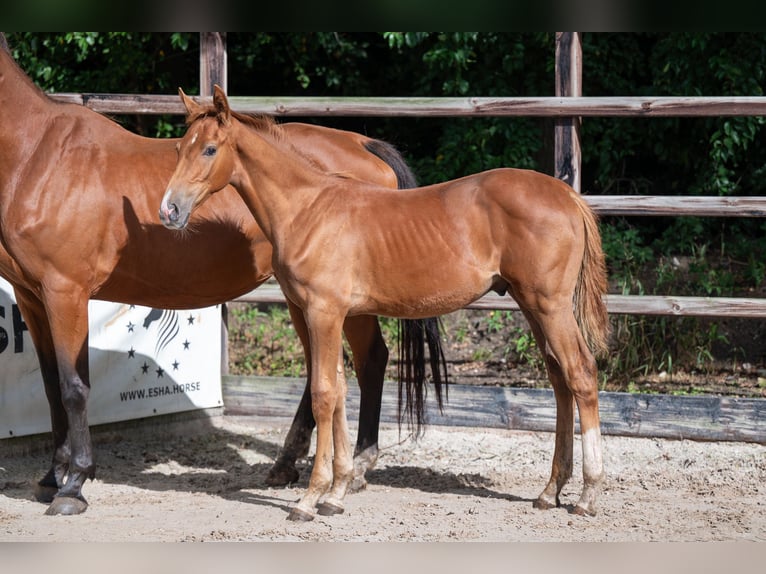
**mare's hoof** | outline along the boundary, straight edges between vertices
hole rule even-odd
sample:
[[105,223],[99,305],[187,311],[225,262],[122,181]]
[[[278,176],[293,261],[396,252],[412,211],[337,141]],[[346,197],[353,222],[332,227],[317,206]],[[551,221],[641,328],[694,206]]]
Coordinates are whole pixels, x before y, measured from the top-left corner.
[[571,513],[580,516],[596,516],[596,510],[592,508],[591,509],[587,509],[584,507],[576,504]]
[[315,516],[311,513],[296,507],[291,510],[287,517],[287,520],[298,522],[308,522],[313,520]]
[[352,493],[358,492],[366,489],[368,483],[363,474],[354,478],[348,487],[348,491]]
[[331,516],[341,514],[343,514],[344,510],[343,506],[333,503],[323,502],[317,505],[317,511],[319,515],[326,516]]
[[60,495],[55,497],[45,513],[47,515],[75,515],[84,513],[88,506],[87,502],[81,497],[60,496]]
[[35,485],[34,494],[36,500],[41,503],[50,504],[54,499],[58,491],[57,487],[43,485],[39,483]]
[[297,482],[299,478],[299,473],[293,466],[277,462],[269,471],[265,481],[268,486],[285,486]]

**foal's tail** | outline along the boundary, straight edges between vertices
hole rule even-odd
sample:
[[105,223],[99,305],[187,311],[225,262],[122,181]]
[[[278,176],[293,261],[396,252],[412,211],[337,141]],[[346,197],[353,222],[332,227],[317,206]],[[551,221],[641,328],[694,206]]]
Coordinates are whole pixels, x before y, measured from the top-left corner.
[[607,290],[607,281],[605,261],[598,225],[597,217],[585,200],[578,193],[573,193],[583,218],[585,230],[585,248],[579,276],[575,289],[574,300],[576,318],[585,339],[595,356],[604,355],[608,349],[608,340],[610,329],[610,324],[603,296]]
[[[437,403],[440,410],[443,406],[443,399],[447,398],[448,377],[445,357],[442,346],[440,324],[438,318],[428,318],[420,320],[401,319],[398,323],[399,341],[398,345],[399,355],[398,377],[399,381],[398,398],[398,412],[400,425],[406,414],[409,425],[414,428],[415,436],[419,436],[425,423],[425,400],[427,393],[426,380],[426,356],[425,347],[428,346],[428,355]],[[367,150],[387,163],[396,174],[398,189],[414,188],[418,185],[416,176],[399,151],[389,143],[379,140],[371,139],[364,144]]]

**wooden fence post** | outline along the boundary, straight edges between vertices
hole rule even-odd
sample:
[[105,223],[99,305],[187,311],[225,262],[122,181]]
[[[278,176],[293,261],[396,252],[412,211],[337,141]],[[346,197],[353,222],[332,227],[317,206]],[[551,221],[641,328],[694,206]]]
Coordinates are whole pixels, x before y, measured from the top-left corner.
[[228,94],[227,81],[227,67],[226,32],[200,32],[200,95],[208,97],[213,95],[213,86],[217,84],[222,87]]
[[[200,96],[209,97],[213,96],[213,87],[216,83],[228,93],[227,80],[227,65],[226,32],[200,32]],[[221,308],[222,317],[221,328],[221,375],[229,375],[228,330],[228,310],[227,303],[222,303]]]
[[[581,160],[580,137],[580,129],[581,121],[580,117],[556,118],[554,132],[554,175],[567,183],[579,193],[581,189],[581,179],[580,168]],[[576,32],[556,32],[555,62],[555,97],[582,97],[582,55],[580,33]]]

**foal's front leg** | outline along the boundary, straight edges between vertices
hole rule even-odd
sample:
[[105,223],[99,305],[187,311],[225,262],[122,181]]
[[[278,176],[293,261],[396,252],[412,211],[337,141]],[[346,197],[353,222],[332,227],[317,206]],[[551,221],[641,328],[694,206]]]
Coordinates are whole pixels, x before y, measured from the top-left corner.
[[[312,409],[317,426],[317,444],[314,464],[306,493],[288,515],[289,520],[305,521],[314,519],[317,501],[333,486],[332,494],[323,508],[323,513],[334,514],[343,511],[342,498],[352,478],[353,464],[345,414],[345,377],[340,379],[344,382],[340,385],[338,373],[341,355],[342,315],[324,312],[305,312],[308,328],[311,353],[311,391]],[[335,445],[335,459],[333,462],[333,441]]]
[[353,462],[349,465],[349,461],[353,461],[352,451],[350,446],[349,435],[345,405],[347,392],[347,383],[345,375],[342,355],[338,357],[337,374],[337,391],[336,404],[333,416],[333,445],[334,449],[333,468],[333,481],[331,489],[327,496],[318,506],[318,513],[326,516],[344,513],[343,500],[354,476],[354,467]]

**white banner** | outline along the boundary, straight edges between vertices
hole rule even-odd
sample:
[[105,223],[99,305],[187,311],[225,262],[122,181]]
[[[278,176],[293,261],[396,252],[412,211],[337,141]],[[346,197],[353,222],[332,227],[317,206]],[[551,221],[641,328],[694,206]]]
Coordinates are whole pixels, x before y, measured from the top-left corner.
[[[98,424],[222,405],[221,376],[221,306],[183,311],[174,311],[96,301],[89,302],[90,333],[89,350],[91,391],[88,406],[89,424]],[[0,278],[0,438],[48,432],[51,428],[49,411],[37,357],[29,333],[16,305],[12,288],[8,282]]]

